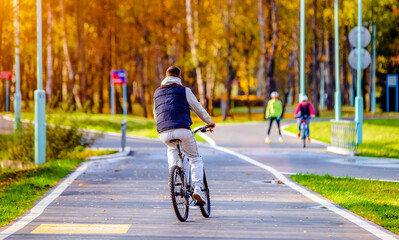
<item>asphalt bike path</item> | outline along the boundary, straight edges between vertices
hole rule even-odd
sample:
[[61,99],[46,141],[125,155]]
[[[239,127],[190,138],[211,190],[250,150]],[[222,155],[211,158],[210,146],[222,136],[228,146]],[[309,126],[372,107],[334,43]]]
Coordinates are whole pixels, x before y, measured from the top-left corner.
[[[363,239],[395,239],[395,235],[366,220],[361,220],[384,234],[380,235],[368,231],[344,217],[305,196],[288,185],[278,181],[274,174],[237,156],[218,149],[201,144],[200,151],[204,159],[211,195],[212,213],[209,219],[203,218],[198,208],[192,208],[187,222],[180,223],[174,215],[169,195],[166,147],[158,141],[134,138],[128,138],[127,146],[134,150],[131,156],[99,160],[88,162],[80,175],[72,179],[70,184],[59,196],[49,203],[40,215],[33,219],[24,227],[9,236],[5,239]],[[280,155],[289,150],[284,150],[284,144],[289,145],[289,140],[275,148],[271,145],[258,144],[249,128],[245,128],[246,135],[232,139],[230,126],[218,126],[217,131],[209,135],[228,151],[231,150],[248,155],[252,152],[251,158],[260,162]],[[103,140],[94,147],[117,147],[121,140],[116,136],[105,135]],[[326,155],[322,148],[315,145],[313,151],[322,156]],[[263,150],[269,154],[267,159],[257,151],[262,148],[271,148]],[[5,237],[4,232],[11,224],[0,229],[0,240]],[[223,144],[224,141],[238,143]],[[295,166],[286,170],[297,170]],[[49,192],[41,201],[52,194]],[[350,213],[338,207],[342,212]],[[252,130],[261,135],[260,131]],[[244,141],[249,141],[246,147]]]
[[[300,173],[329,174],[335,176],[385,180],[394,181],[399,181],[399,160],[395,159],[387,159],[369,158],[354,156],[348,156],[330,153],[326,151],[326,144],[319,144],[318,141],[311,140],[304,149],[300,138],[283,135],[284,143],[279,143],[278,138],[277,128],[274,123],[271,133],[271,143],[265,143],[264,140],[267,130],[268,122],[260,122],[256,123],[218,125],[217,131],[208,136],[219,145],[248,156],[281,172],[288,175]],[[289,123],[293,123],[293,121],[283,121],[283,125]],[[312,131],[310,134],[312,138]]]

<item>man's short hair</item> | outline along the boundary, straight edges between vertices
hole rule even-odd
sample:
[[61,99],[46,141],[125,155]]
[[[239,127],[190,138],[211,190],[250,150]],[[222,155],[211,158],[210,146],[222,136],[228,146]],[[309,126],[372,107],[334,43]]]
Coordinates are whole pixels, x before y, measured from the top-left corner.
[[168,76],[170,76],[179,77],[181,72],[179,68],[175,66],[171,66],[167,69],[166,74]]

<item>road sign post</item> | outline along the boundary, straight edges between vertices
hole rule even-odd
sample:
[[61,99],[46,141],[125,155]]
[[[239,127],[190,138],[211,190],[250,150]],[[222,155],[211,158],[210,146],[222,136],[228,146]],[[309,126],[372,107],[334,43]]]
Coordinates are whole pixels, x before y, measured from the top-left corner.
[[45,92],[42,88],[42,28],[41,5],[41,0],[37,0],[37,89],[34,93],[35,97],[35,165],[45,164],[46,154],[46,133],[45,110]]
[[125,117],[127,114],[127,87],[126,85],[127,81],[126,74],[126,70],[111,70],[110,84],[111,86],[111,114],[113,115],[115,114],[115,110],[114,106],[115,100],[114,96],[115,92],[115,85],[123,85],[123,113]]
[[6,83],[6,112],[10,111],[9,110],[9,81],[7,78]]
[[354,105],[354,70],[351,66],[350,68],[351,76],[350,90],[349,94],[350,102],[350,106],[353,107]]
[[396,74],[389,74],[387,75],[386,92],[386,100],[387,112],[391,111],[390,110],[389,103],[390,97],[389,91],[391,87],[395,88],[396,89],[395,94],[395,111],[398,112],[399,100],[398,102],[399,88],[399,84],[398,75]]
[[372,72],[372,102],[371,100],[372,105],[371,110],[372,108],[372,113],[375,114],[376,112],[376,93],[375,89],[376,79],[376,42],[375,44],[376,38],[376,25],[374,24],[372,24],[372,30],[373,34],[372,43],[372,61],[373,65]]
[[125,117],[127,114],[127,87],[126,82],[123,86],[123,113]]
[[110,97],[110,101],[111,115],[114,115],[115,113],[115,109],[114,104],[115,102],[114,97],[115,93],[113,81],[112,75],[113,75],[112,71],[111,70],[110,83],[110,92],[111,96]]
[[356,133],[356,143],[361,145],[362,141],[362,136],[363,116],[363,99],[361,95],[361,71],[362,67],[361,62],[362,37],[360,30],[362,26],[362,0],[358,0],[358,22],[357,41],[357,92],[357,96],[355,100],[355,111]]
[[[349,41],[352,46],[356,48],[350,52],[348,59],[349,58],[350,65],[353,69],[357,69],[356,75],[357,79],[356,84],[357,82],[357,95],[355,99],[355,111],[356,133],[356,143],[361,145],[362,141],[363,112],[363,99],[361,95],[361,70],[366,68],[370,65],[371,61],[371,57],[368,51],[362,48],[365,47],[370,43],[371,37],[370,32],[366,28],[362,27],[362,0],[358,0],[358,26],[351,30],[349,34]],[[352,85],[354,79],[352,79]]]

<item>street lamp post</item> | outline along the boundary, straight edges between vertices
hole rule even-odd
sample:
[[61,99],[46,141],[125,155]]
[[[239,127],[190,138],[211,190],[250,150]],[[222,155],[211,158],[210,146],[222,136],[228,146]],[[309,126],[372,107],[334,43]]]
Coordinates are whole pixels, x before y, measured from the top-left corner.
[[335,31],[335,83],[336,87],[335,96],[335,120],[340,120],[341,118],[341,100],[340,85],[339,64],[339,40],[338,19],[338,0],[334,0],[334,11]]
[[301,96],[305,96],[305,0],[300,0],[300,87],[299,102],[301,98]]
[[358,34],[357,38],[358,42],[357,47],[358,54],[357,55],[357,95],[355,101],[355,111],[356,133],[356,143],[361,145],[362,141],[362,136],[363,114],[363,99],[361,95],[361,70],[362,72],[361,65],[361,50],[362,46],[361,42],[361,38],[362,16],[362,0],[358,0],[358,30],[357,34]]
[[37,89],[34,93],[35,97],[35,164],[39,165],[45,163],[46,155],[46,134],[45,111],[45,92],[42,88],[42,28],[41,5],[41,0],[37,0]]
[[18,134],[20,134],[21,128],[21,102],[20,81],[20,71],[19,50],[19,19],[18,21],[19,15],[19,2],[18,0],[14,0],[15,12],[14,27],[15,25],[15,76],[16,84],[15,86],[16,88],[14,96],[14,130],[18,131]]

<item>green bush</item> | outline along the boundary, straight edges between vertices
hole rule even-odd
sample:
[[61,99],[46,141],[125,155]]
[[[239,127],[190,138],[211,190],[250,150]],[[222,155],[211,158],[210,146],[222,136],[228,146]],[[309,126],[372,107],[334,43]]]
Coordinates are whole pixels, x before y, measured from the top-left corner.
[[[72,123],[71,126],[66,127],[51,125],[47,125],[46,130],[46,160],[58,159],[67,157],[69,152],[75,151],[75,148],[87,147],[94,143],[95,139],[99,137],[99,135],[89,134],[78,128],[76,123]],[[19,160],[33,162],[35,157],[34,141],[35,137],[34,126],[33,124],[25,124],[21,132],[21,136],[15,135],[12,141],[8,141],[8,158],[11,160]]]

